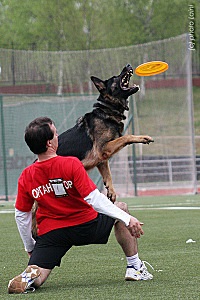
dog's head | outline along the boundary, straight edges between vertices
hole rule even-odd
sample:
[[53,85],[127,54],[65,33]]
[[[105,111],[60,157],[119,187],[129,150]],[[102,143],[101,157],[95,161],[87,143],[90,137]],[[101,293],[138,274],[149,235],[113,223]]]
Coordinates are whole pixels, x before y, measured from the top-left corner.
[[128,105],[128,97],[135,93],[139,90],[139,86],[134,84],[135,85],[129,86],[130,79],[133,74],[133,69],[131,65],[127,64],[123,69],[121,73],[117,76],[114,76],[109,79],[104,81],[96,77],[92,76],[91,79],[100,93],[100,97],[97,99],[100,101],[106,104],[106,105],[110,105],[122,112],[125,110],[129,110]]

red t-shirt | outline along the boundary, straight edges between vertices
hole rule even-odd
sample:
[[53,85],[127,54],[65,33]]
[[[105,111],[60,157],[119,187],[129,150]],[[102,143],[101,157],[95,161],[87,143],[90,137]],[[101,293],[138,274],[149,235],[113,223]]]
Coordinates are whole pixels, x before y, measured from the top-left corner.
[[15,207],[19,210],[25,212],[30,211],[35,200],[38,202],[38,208],[36,216],[38,228],[38,235],[41,235],[55,229],[65,227],[77,225],[90,221],[97,217],[97,213],[83,198],[89,195],[92,191],[96,189],[96,186],[89,177],[80,161],[74,157],[65,157],[58,156],[42,162],[36,162],[25,169],[22,173],[18,181],[18,193]]

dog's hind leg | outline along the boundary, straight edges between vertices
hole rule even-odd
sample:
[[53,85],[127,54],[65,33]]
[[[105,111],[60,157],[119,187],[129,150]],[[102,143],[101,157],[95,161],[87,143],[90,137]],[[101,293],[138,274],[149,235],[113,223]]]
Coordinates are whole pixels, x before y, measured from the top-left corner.
[[113,202],[117,201],[116,200],[116,194],[113,186],[111,173],[109,165],[109,162],[106,160],[98,164],[97,167],[103,179],[104,184],[107,190],[107,197]]

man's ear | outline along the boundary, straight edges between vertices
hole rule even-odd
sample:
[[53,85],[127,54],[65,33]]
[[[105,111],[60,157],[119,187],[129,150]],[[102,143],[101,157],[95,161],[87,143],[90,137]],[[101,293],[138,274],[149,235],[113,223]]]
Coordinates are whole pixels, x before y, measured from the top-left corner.
[[48,147],[51,147],[51,140],[48,140],[46,146],[48,150]]

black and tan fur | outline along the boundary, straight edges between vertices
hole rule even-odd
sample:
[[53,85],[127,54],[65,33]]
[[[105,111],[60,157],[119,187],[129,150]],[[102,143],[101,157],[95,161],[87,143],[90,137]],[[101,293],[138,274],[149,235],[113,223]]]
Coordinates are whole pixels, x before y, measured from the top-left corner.
[[124,114],[125,111],[129,110],[128,103],[128,97],[135,93],[139,90],[139,86],[135,85],[129,88],[129,82],[133,72],[132,66],[128,64],[123,69],[120,75],[111,77],[110,79],[104,81],[96,77],[92,76],[91,79],[98,90],[100,94],[95,104],[93,105],[94,109],[78,119],[76,125],[72,128],[62,133],[59,137],[59,145],[57,154],[63,156],[76,156],[81,160],[86,170],[89,170],[95,167],[97,167],[103,179],[104,184],[108,191],[108,197],[114,202],[116,199],[116,194],[114,190],[108,160],[116,153],[128,144],[137,143],[141,143],[148,144],[154,140],[148,136],[122,135],[124,127],[123,122],[126,118]]

